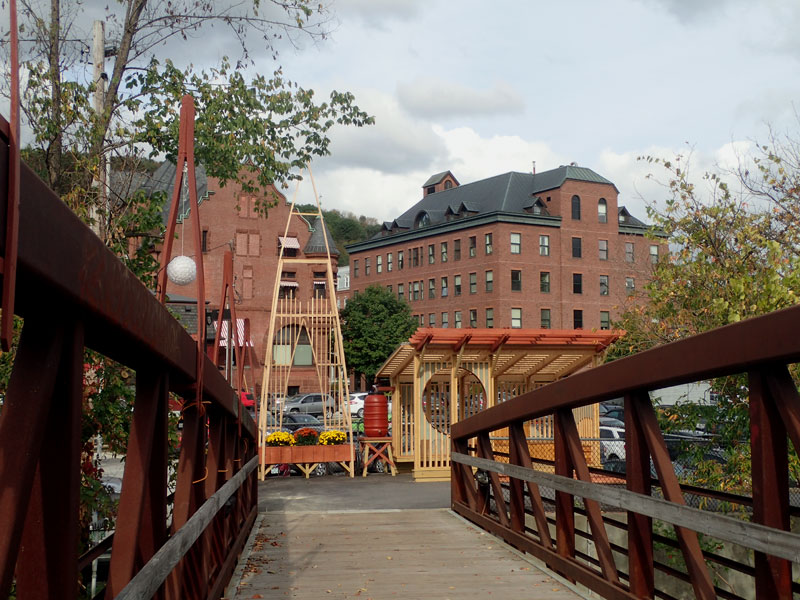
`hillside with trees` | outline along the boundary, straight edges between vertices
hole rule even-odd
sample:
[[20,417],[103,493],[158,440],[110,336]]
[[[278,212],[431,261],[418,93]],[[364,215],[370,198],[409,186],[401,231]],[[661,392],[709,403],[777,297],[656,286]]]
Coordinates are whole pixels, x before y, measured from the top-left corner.
[[[342,212],[337,209],[327,210],[322,209],[324,220],[335,242],[340,253],[338,262],[340,266],[349,264],[349,256],[346,250],[346,245],[366,240],[372,237],[380,231],[381,225],[374,217],[358,216],[350,212]],[[315,211],[317,207],[310,205],[302,205],[298,209],[309,212]]]

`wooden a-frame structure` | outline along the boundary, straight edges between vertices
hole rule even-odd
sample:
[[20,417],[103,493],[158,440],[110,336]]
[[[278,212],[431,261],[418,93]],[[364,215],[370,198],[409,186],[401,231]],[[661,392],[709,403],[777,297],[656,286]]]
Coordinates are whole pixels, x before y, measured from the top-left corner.
[[[259,446],[264,449],[267,435],[283,426],[282,402],[286,397],[298,346],[309,346],[317,382],[316,392],[333,396],[333,407],[323,413],[324,429],[339,429],[348,434],[352,429],[349,405],[349,389],[336,296],[329,238],[324,222],[318,194],[311,169],[306,166],[314,195],[316,211],[302,212],[295,207],[300,183],[296,187],[280,246],[265,353],[259,416]],[[290,239],[289,232],[293,217],[299,216],[320,229],[325,250],[296,256],[288,255],[285,240]],[[325,280],[315,281],[314,291],[310,299],[303,301],[292,294],[281,294],[282,276],[287,266],[304,269],[313,269],[316,274],[325,271]],[[269,466],[262,449],[261,455],[260,476],[263,481]],[[350,464],[343,466],[353,475],[354,448],[350,437]],[[307,475],[311,467],[302,464]]]

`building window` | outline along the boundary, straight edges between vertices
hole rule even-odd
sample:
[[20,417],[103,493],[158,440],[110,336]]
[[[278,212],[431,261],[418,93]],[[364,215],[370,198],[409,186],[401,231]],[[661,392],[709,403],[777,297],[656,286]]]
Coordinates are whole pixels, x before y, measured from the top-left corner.
[[658,246],[656,245],[651,245],[649,248],[650,260],[652,264],[657,264],[658,260]]
[[359,260],[354,258],[353,263],[353,277],[355,278],[359,277]]
[[309,336],[305,328],[294,325],[288,325],[277,331],[273,345],[272,351],[273,357],[273,363],[279,365],[310,366],[313,364],[313,354]]
[[442,277],[441,280],[441,297],[443,298],[448,296],[448,278],[446,277]]
[[453,241],[453,248],[454,260],[458,261],[461,257],[461,240],[459,239]]
[[545,293],[550,293],[550,272],[540,272],[540,292]]
[[447,242],[441,242],[440,247],[440,254],[441,258],[440,259],[442,263],[446,263],[448,259],[447,252],[448,248],[447,247]]
[[364,272],[365,276],[369,276],[370,274],[370,258],[365,258],[364,261]]
[[383,264],[383,259],[382,255],[378,255],[376,258],[376,273],[382,273]]
[[393,268],[393,254],[388,252],[387,257],[387,272],[392,272]]
[[521,270],[511,270],[511,291],[521,291],[522,287],[521,276]]
[[253,299],[253,274],[254,274],[252,266],[243,266],[243,289],[242,291],[244,299]]
[[600,296],[609,296],[609,279],[607,275],[600,275]]
[[633,295],[635,291],[635,282],[634,278],[630,277],[627,277],[625,285],[627,296]]
[[324,281],[314,281],[313,286],[313,298],[327,298],[326,291],[326,285]]
[[456,296],[460,296],[461,294],[461,275],[455,275],[454,278],[454,295]]
[[441,325],[444,329],[449,327],[449,313],[445,312],[441,312]]
[[573,294],[582,294],[582,274],[578,273],[573,273]]
[[435,327],[436,323],[435,313],[429,313],[429,327]]
[[492,233],[489,233],[485,234],[485,254],[488,255],[492,254],[493,250],[492,245]]
[[[237,231],[236,234],[236,254],[239,256],[260,256],[260,233],[252,233]],[[284,255],[288,255],[285,251]]]
[[431,245],[428,245],[428,264],[434,264],[435,262],[435,247],[433,244],[429,244]]
[[477,240],[476,236],[470,236],[469,239],[469,257],[471,258],[476,256],[476,252]]
[[209,244],[209,233],[208,229],[203,229],[202,232],[201,245],[201,249],[203,253],[208,252]]
[[477,320],[477,310],[475,309],[470,309],[469,312],[469,326],[472,328],[477,328],[478,325]]
[[477,273],[470,273],[469,276],[469,288],[470,294],[475,294],[477,291]]
[[462,326],[462,315],[461,311],[455,311],[454,314],[454,327],[457,328],[461,328]]
[[428,295],[429,299],[435,299],[436,280],[432,277],[430,280],[429,278]]
[[571,202],[571,214],[572,220],[581,220],[581,200],[579,196],[573,195]]
[[490,270],[485,272],[485,292],[493,292],[493,271]]
[[419,265],[419,248],[413,248],[412,253],[412,267],[418,267]]
[[543,329],[551,329],[551,313],[550,309],[541,309],[540,314],[540,327]]
[[404,266],[404,253],[402,250],[397,252],[398,271],[399,270],[403,270]]
[[413,282],[413,300],[416,301],[420,299],[420,286],[418,281],[414,281],[416,282]]
[[511,308],[511,328],[522,328],[522,308]]
[[387,285],[387,289],[391,294],[393,291],[393,286],[391,285]]
[[598,201],[598,219],[599,223],[607,223],[607,204],[606,199],[602,198]]
[[485,312],[485,324],[486,328],[493,328],[494,319],[493,318],[493,308],[487,308]]
[[399,301],[404,299],[404,286],[402,283],[398,283],[397,286],[397,291]]
[[600,311],[600,330],[606,330],[610,329],[610,315],[609,311]]
[[539,252],[541,256],[550,256],[550,244],[549,235],[539,235]]
[[583,310],[577,310],[573,310],[573,329],[583,329]]
[[427,212],[423,212],[417,217],[416,224],[416,228],[426,227],[430,225],[430,217]]
[[608,240],[599,240],[598,244],[599,254],[599,260],[608,260]]
[[577,258],[582,258],[582,239],[579,237],[572,237],[572,257]]
[[510,254],[521,254],[521,233],[510,233]]
[[634,244],[631,242],[625,242],[625,261],[630,263],[634,263]]

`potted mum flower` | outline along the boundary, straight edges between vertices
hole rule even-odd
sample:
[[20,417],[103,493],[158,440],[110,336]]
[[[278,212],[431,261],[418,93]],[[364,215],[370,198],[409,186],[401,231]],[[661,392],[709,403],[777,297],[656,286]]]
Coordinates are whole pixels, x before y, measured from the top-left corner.
[[317,431],[309,427],[305,427],[297,430],[294,434],[295,442],[297,446],[310,446],[317,445],[319,436]]

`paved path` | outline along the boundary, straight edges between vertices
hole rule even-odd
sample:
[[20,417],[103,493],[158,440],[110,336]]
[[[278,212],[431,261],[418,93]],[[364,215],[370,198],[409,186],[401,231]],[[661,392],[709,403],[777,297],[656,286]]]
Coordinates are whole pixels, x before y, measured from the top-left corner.
[[[264,508],[225,598],[240,600],[253,598],[338,599],[379,600],[388,599],[536,599],[571,600],[579,597],[563,585],[534,566],[490,534],[480,531],[441,506],[449,504],[449,484],[413,483],[410,478],[375,475],[364,479],[326,477],[308,480],[296,478],[260,484],[260,504]],[[409,501],[418,508],[402,508]]]

